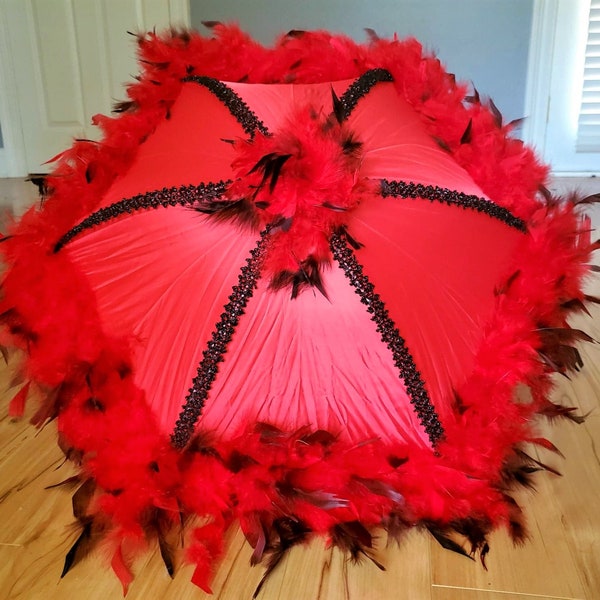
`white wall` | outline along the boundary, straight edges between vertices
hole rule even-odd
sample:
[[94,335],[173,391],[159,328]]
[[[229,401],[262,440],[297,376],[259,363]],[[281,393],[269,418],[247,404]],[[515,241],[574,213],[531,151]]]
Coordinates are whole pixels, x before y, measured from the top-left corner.
[[243,28],[263,43],[270,44],[278,34],[294,29],[327,29],[347,34],[360,42],[366,39],[364,27],[373,28],[382,38],[397,32],[400,37],[415,36],[429,49],[434,50],[450,71],[456,74],[458,80],[473,80],[480,93],[491,96],[507,120],[524,117],[524,110],[527,64],[533,5],[533,0],[191,0],[191,25],[202,31],[201,21],[215,20],[225,22],[236,21]]

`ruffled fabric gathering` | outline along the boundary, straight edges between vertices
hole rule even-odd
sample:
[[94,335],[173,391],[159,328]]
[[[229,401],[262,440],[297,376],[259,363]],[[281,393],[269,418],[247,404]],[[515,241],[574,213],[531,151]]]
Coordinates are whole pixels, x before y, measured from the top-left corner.
[[[26,351],[22,368],[28,382],[10,402],[10,415],[21,416],[32,387],[42,399],[31,422],[39,427],[56,418],[62,449],[81,466],[73,506],[82,530],[66,559],[63,576],[101,538],[110,548],[112,566],[127,592],[135,555],[155,537],[170,575],[177,563],[176,539],[185,538],[185,560],[196,565],[192,581],[206,591],[223,549],[224,532],[237,521],[254,550],[253,564],[267,557],[267,575],[293,545],[320,534],[355,558],[370,557],[373,527],[384,527],[393,537],[412,527],[424,527],[447,548],[485,560],[488,532],[505,526],[517,542],[525,538],[523,516],[509,491],[546,466],[526,453],[528,443],[556,453],[552,443],[536,434],[535,417],[579,419],[572,408],[551,403],[552,376],[583,366],[574,343],[591,339],[566,323],[569,315],[598,300],[582,293],[593,250],[582,198],[553,199],[543,187],[548,171],[511,131],[493,104],[458,83],[415,41],[372,39],[365,45],[325,32],[289,32],[271,48],[262,47],[234,26],[215,25],[211,37],[177,31],[138,36],[142,72],[115,117],[95,116],[105,135],[101,144],[82,140],[56,158],[56,168],[46,181],[47,201],[26,213],[0,245],[7,268],[2,280],[2,344]],[[515,397],[519,383],[532,390],[528,403]],[[190,514],[203,518],[201,526],[182,526]],[[456,533],[467,539],[467,550],[450,538]]]

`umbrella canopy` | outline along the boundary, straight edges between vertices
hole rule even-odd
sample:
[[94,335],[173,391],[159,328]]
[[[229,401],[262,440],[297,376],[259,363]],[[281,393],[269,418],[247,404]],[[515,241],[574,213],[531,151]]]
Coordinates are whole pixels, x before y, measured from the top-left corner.
[[[193,581],[207,590],[213,563],[222,552],[223,531],[237,519],[254,549],[253,561],[270,554],[269,571],[289,547],[312,533],[323,534],[355,556],[369,553],[372,526],[385,526],[392,535],[407,527],[424,524],[442,544],[463,552],[447,535],[458,530],[484,557],[488,530],[503,523],[522,538],[519,509],[506,491],[540,464],[523,452],[523,442],[555,448],[534,433],[535,414],[573,416],[570,409],[549,402],[550,374],[582,366],[573,342],[588,336],[567,326],[568,312],[585,308],[581,284],[593,249],[577,200],[559,201],[541,193],[546,170],[506,126],[494,105],[468,93],[413,41],[372,39],[366,46],[326,33],[289,32],[271,49],[261,47],[235,28],[218,25],[213,38],[175,32],[138,38],[145,70],[114,118],[95,117],[106,134],[102,144],[80,141],[58,158],[47,202],[25,215],[1,246],[9,266],[3,282],[4,342],[27,349],[24,373],[45,394],[33,421],[40,425],[55,416],[66,453],[81,462],[81,482],[73,503],[83,531],[66,559],[65,573],[102,532],[114,543],[112,565],[126,588],[131,578],[128,551],[134,540],[150,532],[157,535],[168,569],[174,568],[168,538],[181,527],[181,514],[206,517],[206,524],[187,532],[187,558],[197,564]],[[514,394],[517,384],[529,384],[532,398],[525,403]],[[21,414],[28,386],[13,399],[11,413]]]

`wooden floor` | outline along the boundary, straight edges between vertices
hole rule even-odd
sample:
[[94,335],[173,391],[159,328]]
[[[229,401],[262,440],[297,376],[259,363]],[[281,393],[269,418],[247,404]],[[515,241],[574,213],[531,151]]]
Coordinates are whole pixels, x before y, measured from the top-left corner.
[[[378,557],[388,570],[381,573],[372,563],[351,564],[335,549],[327,549],[320,540],[294,550],[276,570],[258,597],[262,600],[465,600],[600,599],[600,409],[600,344],[581,347],[586,366],[574,379],[557,381],[555,396],[561,403],[578,406],[582,413],[590,413],[584,424],[560,423],[556,426],[541,425],[547,436],[564,452],[566,459],[543,457],[563,472],[562,478],[548,473],[538,473],[536,493],[523,492],[518,499],[527,509],[531,539],[525,546],[515,548],[502,530],[492,536],[487,572],[480,564],[442,549],[424,533],[414,532],[399,546],[386,547],[385,535],[381,539]],[[69,490],[63,488],[45,489],[73,473],[55,444],[54,425],[37,432],[25,421],[12,421],[7,415],[7,402],[0,402],[0,599],[108,600],[121,598],[121,585],[105,565],[101,552],[90,557],[61,580],[60,574],[64,557],[77,535],[73,525]],[[154,599],[177,600],[209,598],[190,583],[191,567],[180,568],[173,581],[169,578],[155,549],[136,565],[136,579],[129,589],[128,600]],[[261,567],[249,567],[250,550],[238,530],[230,533],[228,552],[213,582],[214,599],[249,600],[262,575]],[[8,400],[16,390],[10,364],[0,366],[0,393]],[[600,339],[600,307],[592,307],[592,316],[573,323]],[[600,281],[590,281],[590,292],[600,294]],[[6,187],[0,186],[0,201],[6,198]],[[12,210],[21,210],[13,203]]]

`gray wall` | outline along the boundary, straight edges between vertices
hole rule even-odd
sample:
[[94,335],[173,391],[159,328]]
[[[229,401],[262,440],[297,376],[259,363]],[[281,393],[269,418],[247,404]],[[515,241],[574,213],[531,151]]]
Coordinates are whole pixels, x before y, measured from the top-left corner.
[[347,34],[358,41],[366,40],[364,27],[372,28],[382,37],[392,36],[395,31],[401,37],[416,36],[427,49],[434,51],[450,71],[460,80],[472,81],[481,93],[492,97],[507,120],[523,117],[528,51],[533,5],[533,0],[190,0],[192,26],[206,33],[201,21],[215,20],[225,22],[235,21],[245,30],[263,43],[271,44],[277,35],[292,29],[326,29]]

